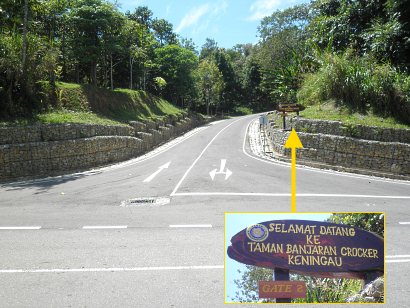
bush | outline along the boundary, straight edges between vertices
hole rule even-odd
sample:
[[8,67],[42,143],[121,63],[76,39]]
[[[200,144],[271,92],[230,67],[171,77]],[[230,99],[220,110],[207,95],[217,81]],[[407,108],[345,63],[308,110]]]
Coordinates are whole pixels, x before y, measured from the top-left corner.
[[378,64],[375,60],[370,57],[359,57],[354,55],[349,49],[343,55],[329,54],[329,53],[322,55],[319,61],[322,65],[316,73],[306,75],[298,94],[298,101],[306,105],[312,105],[329,100],[334,100],[338,106],[345,106],[352,112],[357,112],[366,113],[370,111],[382,116],[393,116],[407,123],[410,123],[409,103],[410,93],[409,95],[410,83],[409,76],[397,72],[395,68],[388,64]]
[[45,103],[51,103],[44,101],[44,95],[53,94],[53,89],[48,88],[42,81],[49,80],[51,75],[55,78],[58,70],[57,63],[59,54],[56,47],[50,46],[49,42],[43,38],[28,34],[27,37],[27,50],[26,59],[24,67],[22,61],[22,46],[23,40],[21,35],[17,33],[5,33],[0,36],[0,116],[4,118],[30,114],[33,110],[43,108]]

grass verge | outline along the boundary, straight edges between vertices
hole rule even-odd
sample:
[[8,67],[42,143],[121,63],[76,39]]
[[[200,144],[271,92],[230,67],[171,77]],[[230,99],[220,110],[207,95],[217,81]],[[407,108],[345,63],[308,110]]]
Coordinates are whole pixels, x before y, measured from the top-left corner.
[[308,106],[305,110],[300,113],[301,117],[312,119],[326,120],[339,121],[345,124],[352,125],[358,125],[373,126],[389,128],[404,129],[410,129],[410,125],[402,124],[392,117],[385,118],[375,115],[371,113],[363,114],[355,112],[356,113],[352,113],[346,108],[336,108],[333,102],[329,102],[319,105]]
[[51,103],[44,103],[49,101],[49,97],[44,97],[43,108],[45,111],[22,118],[0,122],[0,127],[5,126],[28,125],[38,123],[84,123],[109,125],[116,124],[125,124],[133,120],[150,120],[159,119],[169,115],[175,115],[182,114],[184,111],[171,104],[171,103],[161,98],[140,90],[118,89],[112,91],[107,89],[94,87],[89,85],[84,85],[62,82],[56,83],[56,102],[51,108]]

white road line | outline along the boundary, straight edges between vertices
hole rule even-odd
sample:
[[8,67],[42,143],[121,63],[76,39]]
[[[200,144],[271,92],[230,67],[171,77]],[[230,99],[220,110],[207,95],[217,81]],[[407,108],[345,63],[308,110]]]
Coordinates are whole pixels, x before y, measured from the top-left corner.
[[25,226],[13,227],[10,226],[6,227],[0,227],[0,230],[38,230],[42,228],[41,226]]
[[406,225],[410,225],[410,222],[399,222],[399,224]]
[[114,268],[83,268],[61,269],[16,269],[0,270],[0,274],[5,273],[51,273],[74,272],[123,272],[146,271],[158,271],[181,270],[203,270],[218,269],[222,269],[225,267],[222,265],[202,265],[197,266],[175,266],[153,267],[146,267]]
[[[174,193],[173,196],[251,196],[272,197],[289,197],[292,195],[289,193],[241,193],[219,192],[192,192],[187,193]],[[360,195],[338,194],[305,194],[297,194],[298,197],[314,197],[337,198],[357,198],[390,199],[410,199],[410,196],[396,196],[374,195]]]
[[126,229],[129,227],[125,225],[120,225],[118,226],[83,226],[82,229]]
[[170,228],[212,228],[212,225],[210,224],[195,224],[191,225],[169,225]]
[[[297,170],[304,170],[312,172],[327,174],[340,176],[358,179],[375,181],[376,182],[381,182],[393,184],[407,185],[410,186],[410,181],[403,180],[387,179],[381,178],[379,177],[356,174],[345,172],[333,170],[325,170],[302,165],[297,165]],[[274,166],[290,167],[290,163],[284,162],[277,160],[264,159],[257,157],[253,156],[246,152],[245,147],[247,137],[250,125],[257,120],[252,120],[247,126],[244,138],[242,152],[247,156],[255,160],[257,160],[267,164],[276,165]]]
[[389,263],[403,263],[410,262],[410,259],[399,259],[397,260],[387,260],[384,262]]
[[386,256],[386,258],[410,258],[410,255],[389,255],[391,256]]
[[220,134],[232,125],[241,120],[243,120],[243,118],[241,118],[239,119],[234,121],[228,125],[218,132],[208,144],[202,151],[192,164],[187,170],[176,186],[172,192],[170,196],[174,196],[176,192],[189,173],[195,165],[200,159],[205,152]]

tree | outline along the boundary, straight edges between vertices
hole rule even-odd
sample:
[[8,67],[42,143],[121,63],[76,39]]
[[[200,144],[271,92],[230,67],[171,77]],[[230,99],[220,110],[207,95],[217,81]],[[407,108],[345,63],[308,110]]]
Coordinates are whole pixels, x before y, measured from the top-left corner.
[[218,50],[218,46],[216,41],[214,39],[206,38],[206,40],[201,49],[200,54],[200,58],[201,60],[207,58],[212,57],[213,53],[214,53]]
[[146,6],[140,6],[135,9],[133,13],[129,12],[130,11],[126,12],[126,16],[130,19],[142,25],[148,29],[151,28],[153,12]]
[[233,68],[232,61],[229,55],[225,49],[216,49],[214,53],[214,60],[223,78],[223,82],[224,86],[222,90],[222,106],[225,110],[232,109],[234,103],[240,99],[238,94],[240,93],[240,85],[238,81],[238,78]]
[[82,0],[77,2],[75,7],[66,15],[70,24],[70,35],[69,39],[72,50],[73,59],[77,64],[77,73],[81,65],[89,68],[89,82],[94,85],[97,85],[97,66],[100,61],[104,51],[104,37],[109,41],[109,34],[112,30],[111,25],[118,25],[118,20],[121,18],[116,8],[111,3],[100,0]]
[[259,29],[262,40],[256,51],[255,57],[259,63],[262,74],[260,87],[273,105],[283,102],[296,102],[296,94],[302,80],[304,74],[308,72],[312,69],[311,64],[309,47],[306,43],[307,33],[306,27],[311,19],[310,7],[307,4],[295,6],[281,11],[274,12],[271,16],[264,18]]
[[141,80],[142,88],[145,88],[145,80],[146,70],[148,67],[149,56],[154,43],[154,39],[151,33],[142,25],[138,23],[133,20],[127,19],[123,28],[122,29],[123,47],[125,51],[126,57],[128,59],[129,77],[129,88],[133,89],[135,84],[134,77],[134,64],[137,63],[138,65]]
[[193,98],[194,94],[194,85],[193,72],[197,65],[197,56],[191,51],[183,48],[177,45],[165,45],[165,46],[155,49],[155,56],[154,63],[157,70],[156,75],[163,78],[168,82],[164,92],[164,95],[173,102],[182,106],[184,106],[186,101]]
[[309,25],[312,15],[310,5],[305,4],[301,4],[288,8],[284,10],[279,10],[275,12],[271,15],[263,18],[261,24],[258,28],[259,33],[262,40],[264,42],[275,36],[288,29],[294,29],[302,31]]
[[108,72],[109,70],[109,84],[112,91],[114,88],[114,84],[113,73],[114,67],[120,63],[122,59],[123,50],[121,44],[121,37],[122,29],[124,28],[126,19],[124,17],[120,12],[114,10],[111,15],[110,22],[105,32],[102,37],[104,63],[109,63],[109,65],[105,65],[105,71]]
[[408,43],[408,38],[410,34],[410,29],[408,21],[410,14],[409,4],[407,0],[402,0],[398,1],[388,0],[353,1],[347,0],[321,0],[314,2],[313,7],[316,11],[316,15],[312,20],[309,26],[310,40],[319,46],[323,49],[330,45],[335,52],[344,51],[349,48],[353,49],[361,55],[370,54],[374,54],[379,61],[384,62],[388,58],[392,63],[405,69],[409,69],[410,55],[410,46]]
[[197,82],[196,82],[199,94],[199,99],[205,104],[206,108],[207,115],[211,114],[210,113],[210,107],[213,106],[215,107],[215,113],[216,113],[221,97],[222,91],[224,86],[223,77],[216,64],[210,61],[205,59],[200,62],[197,69],[196,74]]
[[197,55],[198,55],[198,51],[196,50],[196,46],[193,40],[191,39],[185,38],[181,38],[180,41],[180,46],[195,53]]
[[363,229],[367,231],[373,232],[377,234],[382,237],[384,237],[384,214],[378,213],[348,213],[344,214],[334,214],[327,220],[330,222],[341,224],[349,225]]
[[173,32],[173,28],[172,24],[167,21],[163,19],[154,19],[152,22],[152,28],[154,32],[154,34],[160,45],[160,46],[164,46],[166,44],[177,44],[178,42],[176,34]]
[[265,98],[261,88],[262,76],[262,72],[260,66],[254,57],[248,57],[244,65],[243,70],[243,74],[242,85],[244,89],[243,92],[248,102],[252,104],[253,109],[260,110],[264,109]]

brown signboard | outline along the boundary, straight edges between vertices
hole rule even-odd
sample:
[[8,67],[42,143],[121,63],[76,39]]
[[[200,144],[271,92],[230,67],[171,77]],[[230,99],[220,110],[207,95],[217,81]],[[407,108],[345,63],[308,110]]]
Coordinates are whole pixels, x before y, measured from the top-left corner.
[[304,281],[259,281],[259,298],[306,298],[306,285]]
[[299,104],[279,104],[278,109],[276,109],[280,112],[297,112],[302,111],[306,108],[305,107]]
[[349,278],[363,278],[365,272],[374,271],[382,272],[384,268],[384,240],[376,234],[355,227],[333,223],[301,220],[276,220],[256,224],[241,231],[231,238],[231,244],[228,248],[228,256],[241,263],[273,269],[277,268],[299,273],[322,277]]

